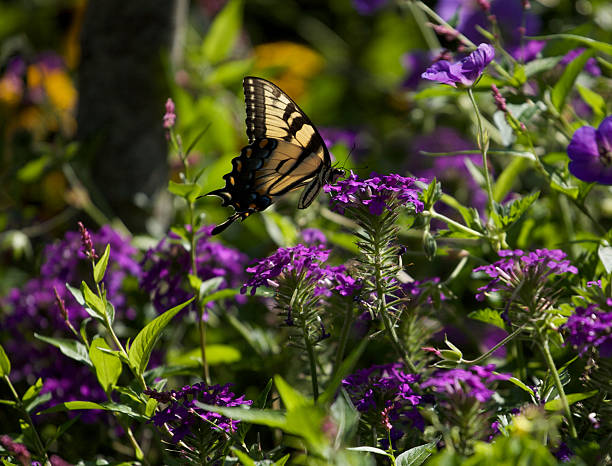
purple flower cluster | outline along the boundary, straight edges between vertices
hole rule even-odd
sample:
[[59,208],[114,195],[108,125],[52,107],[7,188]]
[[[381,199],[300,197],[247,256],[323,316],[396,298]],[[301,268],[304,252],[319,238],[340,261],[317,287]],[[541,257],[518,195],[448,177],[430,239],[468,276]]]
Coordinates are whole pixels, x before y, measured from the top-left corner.
[[175,105],[171,98],[168,98],[165,105],[165,113],[163,116],[163,124],[164,128],[169,129],[174,126],[176,120]]
[[481,75],[485,68],[493,59],[495,55],[495,50],[491,45],[482,43],[476,50],[458,62],[452,63],[446,60],[437,61],[422,74],[422,78],[429,80],[435,81],[455,87],[458,85],[462,87],[471,87]]
[[564,326],[569,335],[568,340],[572,346],[578,349],[580,355],[584,355],[592,349],[596,349],[601,357],[608,357],[612,356],[612,312],[606,312],[593,305],[586,307],[577,307],[572,316],[570,316]]
[[370,214],[380,216],[385,210],[393,211],[400,206],[412,206],[417,213],[423,210],[423,204],[418,198],[420,191],[415,185],[415,179],[394,174],[380,176],[373,172],[368,179],[361,180],[351,171],[350,177],[333,185],[326,185],[323,190],[331,194],[331,200],[332,208],[342,214],[347,207],[359,208],[366,205]]
[[[59,355],[59,350],[52,349],[46,344],[34,339],[35,332],[48,336],[66,337],[67,327],[56,297],[63,301],[69,319],[78,329],[80,320],[89,316],[66,288],[66,282],[77,286],[83,280],[91,280],[91,267],[82,247],[82,240],[79,232],[71,231],[66,233],[63,240],[49,245],[45,248],[40,277],[31,279],[19,288],[13,288],[1,302],[6,311],[2,316],[1,326],[3,331],[10,332],[12,338],[6,340],[5,349],[11,356],[14,368],[12,375],[16,381],[25,380],[31,384],[40,376],[44,381],[42,393],[52,392],[55,402],[87,399],[94,401],[104,401],[106,397],[95,376],[88,368],[68,358]],[[108,300],[114,304],[117,315],[132,319],[136,316],[135,311],[129,307],[121,286],[127,276],[140,277],[141,269],[135,258],[137,251],[128,241],[108,226],[104,226],[96,233],[90,235],[92,249],[103,250],[109,243],[111,250],[109,264],[103,281]],[[86,413],[82,419],[95,418]]]
[[315,296],[330,296],[333,289],[343,296],[352,295],[357,289],[361,288],[361,284],[347,274],[346,267],[342,265],[338,266],[325,266],[321,264],[328,259],[330,251],[321,244],[309,247],[299,244],[294,247],[280,248],[271,256],[258,260],[245,270],[255,275],[242,286],[241,293],[245,293],[250,286],[252,296],[259,287],[277,287],[276,279],[289,275],[301,276],[303,278],[315,283]]
[[315,228],[306,228],[299,233],[306,245],[314,245],[319,244],[324,245],[327,243],[327,239],[323,233],[319,230]]
[[484,300],[485,295],[494,292],[511,292],[525,283],[531,287],[542,285],[552,276],[564,273],[576,274],[578,270],[565,259],[566,255],[563,251],[559,250],[538,249],[532,252],[525,252],[521,250],[502,250],[497,253],[503,258],[492,264],[475,268],[474,272],[483,271],[493,279],[486,285],[479,288],[476,297],[480,301]]
[[417,407],[422,401],[422,396],[417,394],[414,389],[419,379],[418,375],[404,373],[402,363],[390,363],[392,364],[376,365],[360,370],[344,379],[342,383],[356,409],[370,422],[376,425],[383,421],[390,422],[391,426],[390,434],[392,442],[399,440],[404,434],[407,428],[411,426],[423,431],[425,425],[424,420],[418,411]]
[[[140,281],[140,287],[150,294],[155,309],[160,313],[185,301],[193,295],[186,278],[191,271],[190,254],[180,241],[180,236],[170,232],[167,237],[161,240],[155,248],[150,249],[146,252],[141,264],[143,272]],[[214,241],[210,241],[210,232],[213,227],[204,227],[197,233],[196,256],[196,265],[198,277],[203,280],[219,277],[224,277],[219,289],[237,287],[243,282],[244,268],[248,259],[246,255],[234,249]],[[244,298],[237,296],[239,302],[244,302]]]
[[490,387],[493,382],[507,380],[511,377],[511,374],[494,374],[495,365],[479,366],[475,365],[467,369],[458,369],[440,370],[436,372],[427,380],[421,383],[421,388],[431,387],[436,393],[443,394],[450,397],[459,396],[474,399],[482,403],[484,403],[490,400],[494,392]]
[[188,385],[179,390],[160,392],[153,390],[145,390],[145,394],[163,404],[167,405],[156,412],[151,419],[154,425],[161,428],[166,425],[173,436],[172,440],[176,443],[182,440],[188,435],[196,436],[199,431],[221,430],[230,433],[235,432],[240,421],[230,419],[217,413],[207,411],[199,407],[195,402],[224,407],[233,407],[252,404],[252,400],[245,400],[243,395],[239,397],[229,390],[232,384],[218,385],[207,385],[202,382],[190,386]]
[[607,185],[612,185],[612,116],[608,116],[602,121],[597,129],[590,126],[584,126],[578,129],[574,134],[570,143],[567,148],[567,153],[570,159],[569,168],[570,173],[581,180],[588,182],[595,182]]
[[355,9],[359,14],[364,15],[371,15],[376,11],[384,6],[389,0],[353,0],[352,2]]

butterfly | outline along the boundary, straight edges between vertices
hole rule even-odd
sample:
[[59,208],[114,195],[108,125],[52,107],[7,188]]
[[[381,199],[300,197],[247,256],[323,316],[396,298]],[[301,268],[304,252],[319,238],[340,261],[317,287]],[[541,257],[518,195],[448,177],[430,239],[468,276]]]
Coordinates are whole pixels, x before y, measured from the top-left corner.
[[241,149],[240,155],[232,160],[232,170],[222,177],[226,183],[224,188],[214,190],[206,194],[220,197],[223,201],[222,206],[232,206],[235,212],[224,222],[216,226],[212,231],[213,235],[221,232],[238,219],[244,220],[253,213],[265,210],[279,197],[292,191],[303,188],[297,207],[303,209],[308,207],[315,199],[323,185],[335,181],[344,174],[344,170],[332,167],[330,154],[321,136],[309,119],[293,100],[273,83],[261,78],[248,76],[243,79],[246,108],[246,125],[249,144]]

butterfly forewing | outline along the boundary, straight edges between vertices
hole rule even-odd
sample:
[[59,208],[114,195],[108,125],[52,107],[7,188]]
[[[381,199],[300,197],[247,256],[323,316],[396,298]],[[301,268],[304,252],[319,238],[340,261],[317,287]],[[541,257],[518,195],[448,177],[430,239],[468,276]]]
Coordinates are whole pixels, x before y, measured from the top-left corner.
[[313,202],[324,183],[328,182],[331,171],[331,159],[323,140],[314,126],[293,100],[272,83],[257,77],[246,77],[243,82],[247,115],[246,122],[249,145],[243,148],[240,155],[232,160],[232,171],[224,176],[226,187],[207,193],[223,198],[223,206],[230,205],[237,211],[228,220],[214,229],[213,234],[219,233],[235,220],[239,218],[244,219],[252,213],[263,210],[273,203],[277,197],[305,186],[298,204],[298,208],[305,208]]

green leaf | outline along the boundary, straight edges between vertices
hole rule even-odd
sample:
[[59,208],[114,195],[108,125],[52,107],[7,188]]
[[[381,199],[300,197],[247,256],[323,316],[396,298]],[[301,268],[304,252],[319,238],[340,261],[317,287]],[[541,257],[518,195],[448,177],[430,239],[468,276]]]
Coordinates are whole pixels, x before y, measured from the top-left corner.
[[493,325],[502,329],[506,330],[505,324],[501,316],[501,312],[499,311],[488,308],[484,309],[478,310],[472,312],[468,314],[468,317],[485,323]]
[[533,60],[526,64],[525,65],[525,73],[527,77],[530,77],[537,74],[541,72],[547,71],[555,67],[560,61],[564,57],[560,56],[554,57],[549,57]]
[[111,353],[101,351],[99,348],[111,349],[104,339],[99,337],[92,341],[89,350],[89,355],[96,372],[96,375],[100,384],[106,393],[110,391],[117,382],[122,370],[122,364],[119,358],[115,355]]
[[187,202],[192,203],[199,197],[202,191],[200,186],[198,184],[190,183],[177,183],[173,181],[169,181],[168,189],[171,193],[183,198],[186,199]]
[[43,414],[58,412],[78,410],[95,410],[97,409],[125,414],[134,419],[142,421],[149,421],[149,419],[133,410],[130,406],[118,403],[112,402],[97,403],[89,401],[70,401],[54,405],[54,406],[43,411],[39,414]]
[[203,297],[208,295],[217,290],[224,280],[224,277],[214,277],[212,278],[201,282],[199,289],[199,296]]
[[506,229],[519,220],[521,217],[538,198],[540,193],[536,191],[535,193],[509,202],[502,205],[496,202],[494,204],[496,215],[497,213],[496,222],[501,228]]
[[35,181],[40,178],[51,160],[49,156],[45,155],[28,162],[18,170],[17,174],[17,178],[20,182],[25,183],[31,183]]
[[294,410],[300,407],[312,405],[312,401],[304,396],[288,384],[280,375],[276,375],[274,378],[275,385],[282,401],[288,411]]
[[[207,363],[210,365],[230,364],[241,360],[242,355],[238,349],[230,345],[215,344],[205,346]],[[176,365],[194,365],[194,363],[201,365],[201,349],[197,347],[184,353],[176,354],[173,352],[169,352],[168,357],[169,364]]]
[[612,44],[607,43],[594,40],[590,38],[573,34],[564,34],[555,34],[538,36],[526,37],[527,39],[540,40],[547,40],[558,39],[573,40],[593,49],[600,51],[609,55],[612,55]]
[[85,281],[82,281],[81,286],[81,291],[83,295],[85,302],[86,306],[93,310],[98,316],[104,318],[106,310],[103,300],[90,289]]
[[85,301],[82,292],[78,289],[74,287],[67,283],[65,285],[67,289],[73,296],[79,305],[84,306],[85,306]]
[[9,376],[11,371],[11,364],[9,359],[2,345],[0,345],[0,377]]
[[575,81],[579,74],[583,69],[588,59],[593,56],[593,50],[586,50],[567,65],[561,77],[552,89],[551,98],[553,104],[558,111],[562,110],[565,104],[566,99],[573,86]]
[[397,456],[395,460],[396,466],[418,466],[424,463],[429,456],[437,451],[436,447],[438,440],[436,440],[429,443],[412,448]]
[[239,460],[241,465],[248,466],[256,466],[256,464],[254,460],[246,453],[242,451],[235,447],[231,447],[232,451],[236,456]]
[[332,400],[336,393],[343,379],[352,371],[367,345],[370,340],[366,338],[361,341],[357,348],[353,350],[349,356],[343,361],[329,382],[324,392],[319,397],[318,402],[322,404],[326,404]]
[[[567,394],[566,396],[569,406],[577,402],[591,397],[598,393],[599,390],[593,390],[588,392],[582,393]],[[563,409],[563,406],[560,398],[557,398],[546,403],[544,407],[548,411],[559,411]]]
[[205,404],[198,401],[194,401],[194,404],[200,408],[213,412],[216,412],[230,418],[247,422],[254,424],[263,425],[270,427],[282,429],[286,427],[286,419],[285,414],[279,411],[264,409],[251,409],[235,407],[224,407]]
[[515,157],[504,169],[497,179],[493,188],[493,197],[497,202],[501,202],[511,190],[514,183],[518,179],[518,175],[531,166],[525,158],[519,157]]
[[275,466],[284,466],[287,462],[289,459],[291,455],[289,454],[287,454],[272,464]]
[[373,453],[386,456],[390,455],[385,451],[379,448],[368,446],[360,446],[358,447],[353,447],[347,448],[347,450],[354,451],[366,452]]
[[514,377],[511,377],[511,378],[507,380],[512,383],[531,395],[534,396],[535,394],[533,390],[519,379]]
[[142,375],[148,364],[152,349],[163,330],[174,316],[186,306],[192,302],[195,298],[192,298],[187,301],[167,311],[153,320],[142,329],[136,337],[129,349],[128,354],[130,363],[138,375]]
[[584,101],[592,110],[599,120],[606,115],[607,111],[606,101],[604,99],[600,94],[593,91],[577,83],[576,86],[581,97]]
[[28,388],[22,398],[23,404],[27,404],[38,396],[43,386],[43,382],[42,378],[38,378],[36,382]]
[[351,402],[350,397],[344,389],[341,389],[339,394],[336,398],[334,402],[330,407],[329,412],[337,428],[337,432],[335,436],[335,444],[348,444],[354,436],[357,430],[360,414]]
[[75,340],[58,338],[48,337],[35,333],[34,336],[38,339],[57,347],[65,355],[77,361],[82,362],[92,367],[92,363],[89,357],[87,349],[83,344]]
[[107,244],[103,255],[94,266],[94,279],[98,284],[103,280],[108,263],[109,258],[110,254],[110,244]]
[[216,16],[202,44],[202,52],[205,58],[208,62],[213,64],[227,59],[234,46],[235,43],[239,36],[242,25],[243,7],[243,0],[230,0],[226,4],[222,11]]
[[600,245],[598,248],[598,256],[604,266],[607,274],[610,274],[612,271],[612,247],[608,245]]
[[240,288],[224,288],[226,289],[219,290],[201,298],[200,303],[203,306],[208,303],[217,301],[235,296],[240,294]]

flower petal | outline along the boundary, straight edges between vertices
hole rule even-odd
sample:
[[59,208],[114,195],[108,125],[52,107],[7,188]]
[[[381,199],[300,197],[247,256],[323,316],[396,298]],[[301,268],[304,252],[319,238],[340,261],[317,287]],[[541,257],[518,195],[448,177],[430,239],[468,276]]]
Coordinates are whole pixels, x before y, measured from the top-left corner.
[[599,159],[599,154],[596,136],[596,132],[595,128],[588,126],[583,126],[575,132],[570,143],[567,148],[567,153],[572,161],[588,162],[589,160],[594,158]]
[[603,120],[599,126],[596,136],[597,136],[597,143],[607,152],[612,154],[612,116],[609,116]]

